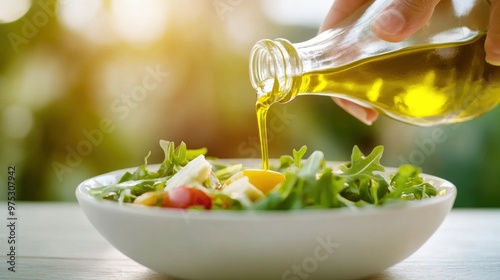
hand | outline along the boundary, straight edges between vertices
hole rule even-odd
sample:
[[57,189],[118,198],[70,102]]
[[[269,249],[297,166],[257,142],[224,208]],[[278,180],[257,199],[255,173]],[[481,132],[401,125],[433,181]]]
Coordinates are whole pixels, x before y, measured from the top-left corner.
[[[424,25],[432,15],[434,8],[441,0],[393,0],[374,20],[371,25],[372,32],[380,38],[387,41],[394,42],[402,41],[411,35]],[[493,65],[500,66],[500,0],[491,0],[489,27],[485,43],[486,61]],[[321,32],[334,26],[351,14],[360,7],[370,0],[335,0],[320,29]],[[345,100],[334,98],[334,101],[345,110],[364,123],[369,125],[377,119],[378,113],[372,109],[366,108]]]

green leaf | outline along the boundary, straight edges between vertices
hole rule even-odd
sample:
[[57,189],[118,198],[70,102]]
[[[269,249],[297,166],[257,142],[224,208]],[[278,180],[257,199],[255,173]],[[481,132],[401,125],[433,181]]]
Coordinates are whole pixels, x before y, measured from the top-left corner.
[[361,199],[359,187],[354,184],[349,184],[348,187],[344,188],[340,193],[341,196],[346,199],[350,201],[355,202],[359,201]]
[[118,183],[125,182],[131,180],[132,180],[133,176],[133,174],[129,172],[126,172],[120,179]]
[[332,183],[333,177],[332,168],[328,168],[323,171],[317,182],[317,186],[315,187],[319,190],[316,193],[315,202],[325,208],[330,208],[336,206],[335,203],[336,197],[335,187]]
[[241,203],[241,202],[235,199],[234,199],[227,195],[220,193],[217,194],[212,196],[212,210],[244,210],[245,208]]
[[342,202],[341,202],[339,198],[341,198],[340,192],[342,192],[346,187],[345,180],[346,179],[336,174],[333,174],[332,179],[332,189],[333,195],[332,199],[333,199],[332,203],[332,207],[342,207],[346,205]]
[[421,170],[413,165],[406,164],[399,167],[398,172],[394,175],[392,177],[390,184],[392,194],[390,195],[393,197],[400,197],[405,189],[409,188],[415,185],[419,185],[419,184],[423,183],[423,179],[419,177]]
[[302,159],[305,154],[307,150],[307,148],[306,146],[302,146],[298,151],[294,149],[292,153],[293,153],[294,163],[294,165],[298,168],[300,168],[301,167]]
[[310,177],[315,177],[320,168],[324,162],[324,156],[322,152],[318,151],[314,151],[308,159],[304,161],[304,162],[298,173],[298,176],[301,177],[305,178]]
[[164,161],[162,162],[158,171],[159,176],[161,177],[165,176],[170,175],[173,173],[173,157],[175,149],[175,146],[173,142],[162,140],[160,140],[160,145],[164,152]]
[[147,160],[151,154],[151,152],[149,152],[145,158],[144,160],[144,164],[138,167],[134,173],[133,173],[131,178],[129,179],[132,180],[140,180],[149,178],[154,177],[150,173],[147,168]]
[[277,210],[281,209],[279,207],[281,203],[283,200],[281,193],[277,191],[271,191],[271,192],[267,194],[267,196],[257,201],[253,204],[251,209],[256,210]]
[[364,174],[368,175],[372,175],[374,171],[382,172],[386,169],[379,163],[381,158],[384,150],[383,146],[376,146],[373,150],[369,155],[365,157],[361,152],[358,146],[354,146],[351,157],[351,162],[347,164],[341,165],[340,168],[344,175],[348,176]]
[[437,191],[433,186],[428,183],[423,183],[421,184],[412,186],[404,189],[401,195],[401,198],[405,200],[415,199],[418,200],[431,197],[437,195]]
[[421,169],[412,165],[406,165],[400,166],[397,173],[393,175],[390,183],[391,195],[392,198],[400,198],[405,200],[416,199],[421,199],[437,195],[437,191],[434,186],[424,181],[422,177],[420,177]]
[[360,191],[360,199],[371,204],[380,204],[383,202],[382,198],[388,193],[389,185],[386,181],[382,176],[378,175],[379,176],[375,176],[375,179],[367,177],[361,180],[362,182],[359,187]]
[[188,161],[190,161],[202,154],[205,155],[207,154],[208,150],[207,148],[203,147],[204,148],[194,149],[188,149],[186,150],[186,154],[185,156]]
[[242,164],[232,164],[234,165],[230,165],[222,167],[219,166],[219,169],[215,171],[214,172],[216,176],[219,180],[221,184],[224,184],[225,181],[238,172],[242,170],[243,170],[243,168]]
[[341,176],[345,179],[344,184],[347,186],[341,190],[340,193],[343,197],[350,201],[357,203],[363,201],[372,204],[380,204],[384,202],[383,197],[389,192],[389,185],[384,177],[378,172],[382,172],[386,169],[379,163],[383,153],[383,146],[376,146],[368,156],[364,156],[358,147],[354,146],[351,156],[351,162],[349,162],[340,166]]
[[280,157],[280,163],[278,167],[278,170],[282,172],[289,167],[293,165],[295,161],[294,161],[293,157],[292,157],[288,155],[284,155]]
[[187,154],[187,148],[185,143],[184,142],[180,142],[182,143],[174,150],[174,156],[173,154],[174,160],[173,158],[173,163],[184,166],[185,165],[188,163],[188,160],[186,156]]
[[161,164],[157,172],[159,177],[171,176],[179,171],[183,167],[191,160],[202,154],[204,155],[208,150],[205,148],[188,150],[186,144],[183,142],[178,146],[176,148],[174,142],[160,140],[160,145],[164,151],[165,156],[164,160]]

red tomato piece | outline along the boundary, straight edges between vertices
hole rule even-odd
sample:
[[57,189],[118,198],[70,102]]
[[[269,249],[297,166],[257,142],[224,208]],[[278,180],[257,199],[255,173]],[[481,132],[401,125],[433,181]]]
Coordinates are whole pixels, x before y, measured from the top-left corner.
[[201,206],[206,209],[210,209],[212,205],[212,201],[210,197],[204,191],[194,188],[186,186],[181,186],[167,192],[162,202],[162,207],[173,208],[179,208],[186,209],[193,206]]

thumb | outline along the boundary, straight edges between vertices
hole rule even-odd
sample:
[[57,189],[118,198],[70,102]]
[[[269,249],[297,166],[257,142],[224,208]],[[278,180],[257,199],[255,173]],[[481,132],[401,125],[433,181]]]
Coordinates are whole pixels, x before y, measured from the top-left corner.
[[373,21],[371,27],[373,33],[381,39],[391,42],[398,42],[407,38],[423,26],[431,17],[435,7],[441,0],[395,0],[385,8]]
[[500,66],[500,0],[491,0],[491,9],[489,21],[489,28],[485,44],[486,60],[491,64],[496,66]]

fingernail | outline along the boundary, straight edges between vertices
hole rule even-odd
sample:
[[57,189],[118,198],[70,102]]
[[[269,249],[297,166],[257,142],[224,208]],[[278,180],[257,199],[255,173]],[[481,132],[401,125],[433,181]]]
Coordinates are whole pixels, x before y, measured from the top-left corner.
[[486,62],[494,66],[500,66],[500,50],[498,49],[489,49],[487,54],[486,57]]
[[372,28],[378,29],[378,31],[387,35],[397,35],[404,27],[406,20],[402,14],[398,11],[394,9],[390,9],[381,12],[374,20],[372,23]]
[[486,62],[491,65],[496,66],[500,66],[500,60],[494,60],[487,58],[486,57]]

